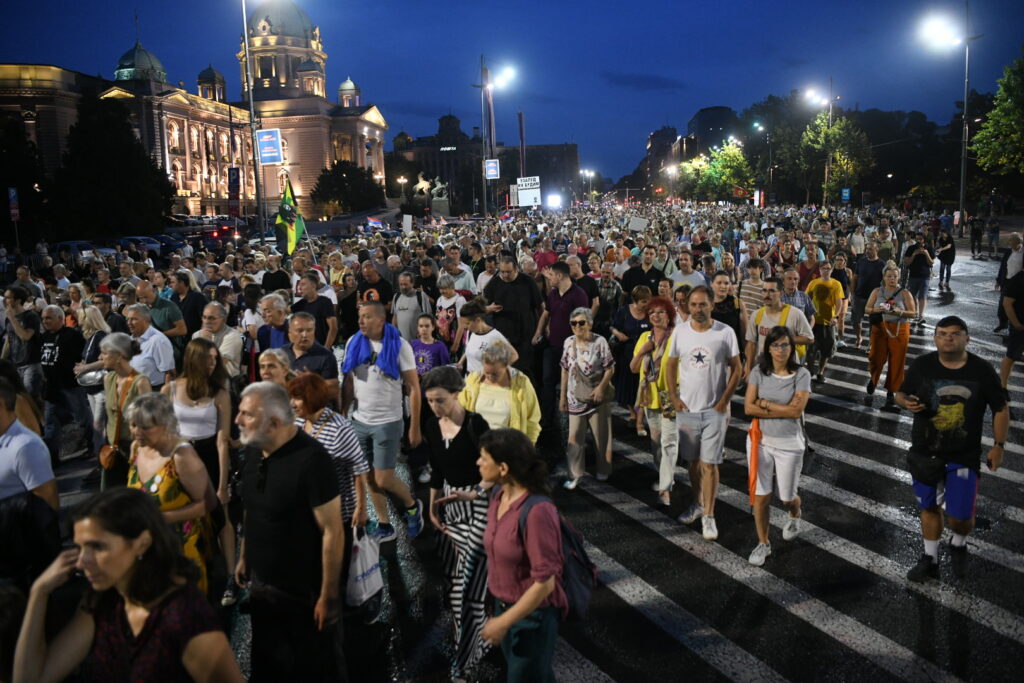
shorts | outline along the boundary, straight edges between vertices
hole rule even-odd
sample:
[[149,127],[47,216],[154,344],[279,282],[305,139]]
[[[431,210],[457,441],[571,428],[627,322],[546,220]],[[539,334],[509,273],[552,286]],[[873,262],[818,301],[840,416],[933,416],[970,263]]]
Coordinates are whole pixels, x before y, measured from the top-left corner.
[[[773,491],[773,474],[778,483],[778,495],[781,500],[787,502],[794,500],[797,496],[798,484],[802,469],[804,453],[804,449],[789,449],[775,448],[762,443],[759,445],[756,495],[770,495]],[[748,470],[750,465],[750,440],[748,436],[747,441],[747,456]]]
[[1015,329],[1011,327],[1009,333],[1006,344],[1006,357],[1018,362],[1024,360],[1024,331]]
[[816,324],[813,328],[813,336],[815,340],[815,346],[822,360],[827,360],[831,358],[833,354],[835,342],[835,328],[831,325],[826,325]]
[[352,419],[351,424],[369,465],[378,470],[395,470],[404,430],[404,419],[375,425],[369,425]]
[[729,421],[729,413],[719,413],[713,407],[696,413],[690,412],[677,413],[676,420],[679,433],[678,454],[681,459],[691,462],[698,458],[702,462],[714,465],[720,465],[724,459],[724,444]]
[[915,299],[923,299],[927,298],[928,284],[928,278],[924,277],[910,277],[907,281],[906,290],[912,294]]
[[944,478],[934,485],[926,484],[912,477],[912,485],[920,509],[930,509],[941,505],[949,517],[963,521],[968,521],[974,519],[979,479],[978,472],[960,464],[947,462],[945,466]]

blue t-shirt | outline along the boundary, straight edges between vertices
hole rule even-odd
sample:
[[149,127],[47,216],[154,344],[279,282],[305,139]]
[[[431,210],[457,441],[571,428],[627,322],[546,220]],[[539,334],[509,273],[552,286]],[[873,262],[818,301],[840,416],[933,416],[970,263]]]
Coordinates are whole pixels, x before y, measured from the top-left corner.
[[416,364],[417,374],[421,377],[432,369],[450,363],[450,358],[448,348],[443,342],[437,341],[427,345],[417,338],[412,341],[411,344]]
[[48,449],[40,437],[15,419],[7,431],[0,436],[0,500],[32,490],[54,479]]

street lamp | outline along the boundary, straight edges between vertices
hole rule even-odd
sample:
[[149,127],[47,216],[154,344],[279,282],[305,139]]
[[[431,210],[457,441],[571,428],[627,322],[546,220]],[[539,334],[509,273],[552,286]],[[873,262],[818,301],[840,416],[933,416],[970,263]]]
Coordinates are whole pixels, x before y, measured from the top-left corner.
[[[828,125],[827,130],[830,132],[833,120],[833,104],[842,98],[838,95],[834,95],[833,90],[833,81],[831,76],[829,79],[829,89],[827,97],[822,96],[812,88],[806,90],[805,95],[807,100],[813,105],[824,107],[828,105]],[[828,152],[824,173],[823,200],[823,205],[828,205],[828,185],[829,181],[832,157],[831,147]]]
[[772,148],[771,131],[769,130],[759,122],[755,122],[753,126],[756,131],[765,133],[769,156],[769,175],[768,190],[770,195],[771,193],[773,182],[773,173],[774,169],[772,155]]
[[592,201],[593,199],[592,180],[594,175],[594,171],[592,170],[581,169],[579,173],[582,176],[588,178],[589,184],[588,199],[588,203]]
[[983,34],[970,35],[969,3],[965,2],[965,16],[962,30],[950,19],[939,16],[931,16],[923,22],[919,30],[919,37],[933,48],[940,49],[954,48],[963,45],[964,53],[964,90],[963,99],[960,182],[959,195],[959,223],[961,235],[965,229],[967,216],[966,211],[966,180],[968,137],[969,57],[969,49],[970,43],[981,38]]
[[[485,167],[485,162],[494,152],[494,146],[497,142],[494,138],[495,125],[492,93],[495,88],[504,88],[515,76],[514,68],[506,67],[491,80],[490,72],[486,66],[485,58],[481,54],[480,63],[480,83],[472,86],[480,89],[481,99],[481,147],[482,151],[481,170],[482,201],[481,208],[481,215],[486,215],[487,205],[487,181]],[[488,125],[488,108],[490,115],[490,125]]]
[[400,196],[404,201],[405,197],[404,190],[405,185],[408,181],[404,176],[400,176],[396,179],[400,186]]
[[249,44],[246,0],[241,0],[243,24],[243,44],[247,90],[250,118],[250,128],[253,152],[251,161],[254,171],[254,180],[257,208],[257,215],[259,238],[261,247],[265,244],[265,233],[266,229],[261,184],[261,175],[262,165],[259,151],[257,129],[257,120],[255,112],[253,90],[254,86],[252,74],[251,61],[249,53]]

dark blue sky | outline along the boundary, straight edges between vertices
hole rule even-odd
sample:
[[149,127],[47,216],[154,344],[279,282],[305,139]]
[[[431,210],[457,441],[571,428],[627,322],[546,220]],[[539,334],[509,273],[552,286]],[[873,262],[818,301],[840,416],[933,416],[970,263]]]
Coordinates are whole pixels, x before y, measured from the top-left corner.
[[[415,136],[435,133],[437,117],[450,112],[461,118],[466,133],[479,124],[478,67],[481,52],[495,68],[509,63],[517,69],[516,81],[495,96],[499,141],[516,142],[515,111],[525,111],[528,144],[577,142],[582,165],[615,178],[632,171],[643,153],[647,134],[666,124],[683,131],[694,112],[703,106],[726,105],[739,110],[767,95],[808,87],[827,88],[830,75],[845,107],[920,110],[942,125],[948,122],[962,93],[963,51],[933,52],[916,39],[920,20],[938,10],[962,19],[964,4],[939,0],[862,0],[854,2],[652,0],[646,3],[599,0],[586,2],[516,1],[300,0],[299,4],[321,29],[327,58],[328,91],[333,97],[339,83],[350,75],[362,89],[364,101],[377,104],[391,125],[387,142],[402,129]],[[0,28],[0,61],[46,63],[112,78],[117,59],[135,40],[134,11],[138,10],[141,42],[162,60],[172,84],[182,79],[194,93],[196,74],[210,63],[225,74],[232,99],[239,97],[240,0],[180,0],[176,2],[77,0],[73,2],[20,3],[8,11]],[[1021,54],[1024,3],[1019,0],[980,0],[971,4],[974,32],[985,35],[972,46],[972,86],[993,92],[1003,67]],[[248,2],[250,14],[261,3]]]

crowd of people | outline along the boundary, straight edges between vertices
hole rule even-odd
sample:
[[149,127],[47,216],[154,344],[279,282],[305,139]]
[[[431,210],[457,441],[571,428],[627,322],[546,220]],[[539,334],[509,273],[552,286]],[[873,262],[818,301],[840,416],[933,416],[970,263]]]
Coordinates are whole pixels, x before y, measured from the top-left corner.
[[[733,396],[739,394],[750,425],[747,448],[754,532],[749,563],[762,566],[772,553],[767,512],[774,492],[789,512],[782,539],[800,535],[802,510],[798,487],[807,440],[802,416],[815,386],[826,382],[835,348],[867,346],[870,396],[885,376],[886,409],[915,415],[910,463],[926,552],[907,577],[918,582],[937,576],[944,492],[954,572],[964,576],[986,407],[992,411],[996,446],[986,455],[990,468],[999,467],[1008,426],[1007,380],[1024,347],[1024,252],[1015,233],[1000,265],[1000,324],[1013,327],[1002,373],[967,351],[968,325],[952,315],[935,324],[936,350],[905,366],[912,325],[921,328],[937,261],[939,289],[949,288],[957,228],[948,214],[838,208],[647,204],[420,226],[410,233],[361,232],[349,239],[308,239],[291,255],[243,243],[209,251],[191,243],[166,257],[138,253],[55,263],[44,243],[21,262],[4,290],[0,404],[0,528],[5,539],[39,536],[0,567],[23,602],[17,649],[0,652],[1,680],[59,680],[77,670],[88,680],[236,680],[242,677],[214,607],[233,608],[244,594],[252,625],[251,680],[345,680],[347,672],[340,615],[378,620],[381,596],[345,605],[355,542],[419,538],[430,523],[445,570],[454,626],[451,677],[465,680],[492,648],[501,647],[509,681],[549,681],[559,619],[567,613],[560,525],[548,473],[564,469],[560,485],[572,492],[587,474],[589,432],[596,481],[613,475],[613,408],[627,410],[629,430],[650,439],[658,506],[672,506],[677,463],[686,462],[692,500],[677,518],[713,542],[718,536],[715,507]],[[75,452],[97,464],[85,482],[101,491],[73,512],[72,548],[61,551],[54,471]],[[84,573],[85,593],[55,637],[45,622],[49,598],[71,585]]]

